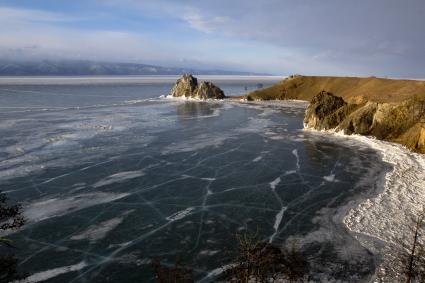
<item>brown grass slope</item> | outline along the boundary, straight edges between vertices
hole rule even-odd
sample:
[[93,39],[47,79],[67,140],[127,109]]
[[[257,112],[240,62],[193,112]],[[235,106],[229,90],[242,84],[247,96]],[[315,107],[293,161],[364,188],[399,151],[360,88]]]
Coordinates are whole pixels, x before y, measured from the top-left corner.
[[[296,76],[292,76],[268,88],[252,92],[245,97],[249,100],[273,100],[296,99],[310,101],[310,105],[306,112],[305,124],[309,127],[321,130],[335,128],[349,134],[358,134],[374,136],[379,139],[400,143],[417,152],[425,153],[425,81],[384,79],[372,77],[368,78],[340,77]],[[341,97],[342,101],[337,100]]]
[[347,77],[332,77],[310,76],[291,76],[268,88],[258,90],[248,94],[249,97],[255,100],[290,99],[296,99],[309,101],[322,90],[332,93],[343,98],[348,102],[364,102],[365,99],[376,102],[399,102],[412,97],[425,97],[425,81],[387,79],[371,77],[367,78]]

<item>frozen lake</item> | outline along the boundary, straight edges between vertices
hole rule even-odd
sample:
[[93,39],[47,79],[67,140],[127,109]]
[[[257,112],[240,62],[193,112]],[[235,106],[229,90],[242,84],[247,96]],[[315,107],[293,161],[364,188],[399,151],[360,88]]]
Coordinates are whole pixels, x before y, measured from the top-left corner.
[[[281,245],[294,238],[311,263],[311,277],[316,280],[337,279],[355,282],[364,281],[374,272],[375,258],[350,235],[341,220],[349,200],[372,191],[386,166],[375,151],[359,143],[347,144],[334,137],[317,134],[303,130],[304,109],[298,103],[276,104],[246,104],[234,102],[199,102],[158,98],[168,93],[175,78],[134,79],[90,82],[80,79],[38,83],[8,80],[0,82],[0,187],[10,198],[23,204],[28,224],[11,236],[17,246],[22,269],[32,274],[42,272],[36,282],[85,282],[149,282],[152,278],[150,260],[159,259],[172,263],[177,255],[194,270],[195,279],[204,282],[214,281],[211,271],[232,261],[229,252],[236,248],[235,233],[256,233],[262,239]],[[210,78],[229,95],[239,95],[262,84],[266,86],[274,83],[276,79],[256,78],[215,78]]]

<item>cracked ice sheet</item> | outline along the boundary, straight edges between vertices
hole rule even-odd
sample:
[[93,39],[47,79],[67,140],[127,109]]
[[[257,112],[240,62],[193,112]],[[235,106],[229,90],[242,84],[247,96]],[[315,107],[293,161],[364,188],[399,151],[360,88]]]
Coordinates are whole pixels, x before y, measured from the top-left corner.
[[131,179],[137,178],[145,175],[145,173],[141,170],[137,170],[135,171],[126,171],[117,173],[109,176],[99,181],[92,185],[95,188],[112,184],[117,183],[121,183]]
[[167,217],[166,216],[166,220],[170,221],[171,222],[178,220],[180,220],[184,218],[190,214],[195,208],[194,207],[190,207],[184,210],[180,211],[179,211]]
[[223,133],[218,136],[210,134],[203,134],[193,137],[189,140],[190,141],[186,140],[182,142],[174,143],[164,148],[162,152],[163,155],[182,152],[187,152],[196,151],[208,147],[218,147],[224,143],[228,139],[232,137]]
[[[138,144],[149,144],[154,139],[151,134],[174,123],[176,119],[161,119],[161,115],[169,112],[168,105],[157,104],[149,106],[155,110],[140,113],[139,107],[123,109],[121,113],[109,113],[113,108],[108,109],[106,113],[100,112],[96,115],[88,117],[85,112],[74,111],[60,112],[51,114],[35,115],[36,119],[25,119],[28,123],[27,127],[16,133],[16,142],[0,148],[0,153],[6,157],[0,160],[0,179],[6,180],[16,177],[21,177],[53,167],[68,167],[74,163],[81,164],[85,160],[89,161],[100,156],[94,152],[81,152],[83,142],[105,136],[109,137],[134,127],[142,127],[153,133],[138,136]],[[113,147],[114,152],[119,153],[117,146],[108,144],[99,148],[104,150]],[[66,156],[67,150],[79,155],[77,159],[71,159]],[[38,121],[51,120],[60,119],[60,123],[49,123],[48,126]],[[13,120],[8,120],[10,125],[14,125]],[[98,108],[94,107],[93,111],[97,113]]]
[[328,182],[337,182],[339,181],[335,178],[335,174],[329,174],[331,175],[323,176],[323,179]]
[[79,194],[69,197],[58,197],[39,200],[28,204],[24,206],[24,217],[31,222],[36,222],[51,218],[65,215],[82,209],[96,205],[110,202],[121,199],[129,195],[129,193],[116,193],[96,192],[90,193]]
[[83,261],[81,262],[73,265],[65,266],[38,272],[22,280],[16,281],[13,282],[18,283],[31,283],[42,282],[53,278],[63,274],[71,272],[75,272],[83,269],[89,265],[85,262]]
[[90,241],[90,242],[94,242],[102,239],[105,238],[108,233],[113,230],[120,225],[123,221],[126,215],[127,215],[133,212],[135,210],[130,210],[123,213],[122,213],[120,217],[113,218],[102,222],[98,224],[94,224],[89,227],[84,231],[78,234],[71,237],[71,240],[84,240],[86,239]]

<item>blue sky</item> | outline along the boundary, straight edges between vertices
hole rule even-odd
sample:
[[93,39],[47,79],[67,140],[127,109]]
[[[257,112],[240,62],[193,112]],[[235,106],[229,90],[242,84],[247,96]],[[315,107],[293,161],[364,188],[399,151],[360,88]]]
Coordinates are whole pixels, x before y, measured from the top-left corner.
[[108,61],[146,63],[166,66],[237,70],[274,73],[284,75],[294,73],[324,75],[344,75],[410,77],[425,77],[425,2],[421,0],[345,0],[301,0],[297,1],[275,0],[196,0],[181,1],[177,0],[74,0],[70,1],[52,0],[24,0],[0,1],[0,58],[19,59],[84,59]]

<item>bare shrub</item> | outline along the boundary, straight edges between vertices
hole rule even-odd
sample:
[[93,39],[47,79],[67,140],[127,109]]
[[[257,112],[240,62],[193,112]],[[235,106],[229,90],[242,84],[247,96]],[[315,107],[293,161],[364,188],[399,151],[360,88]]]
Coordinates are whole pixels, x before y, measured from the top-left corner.
[[237,235],[238,247],[235,257],[232,264],[224,268],[224,279],[230,282],[246,283],[257,282],[302,282],[307,269],[308,265],[302,254],[298,249],[295,243],[286,249],[282,249],[265,241],[260,241],[255,236],[247,234]]
[[154,276],[158,283],[190,283],[194,282],[192,274],[192,270],[184,266],[180,258],[177,257],[175,262],[173,266],[169,267],[164,264],[162,264],[160,260],[153,260],[152,265],[154,272]]
[[23,277],[19,274],[17,270],[17,260],[13,252],[14,247],[12,241],[6,237],[2,236],[2,232],[6,232],[17,229],[23,225],[24,225],[25,221],[24,217],[22,215],[22,207],[19,205],[8,205],[8,199],[5,194],[0,191],[0,283],[5,282],[9,282]]

